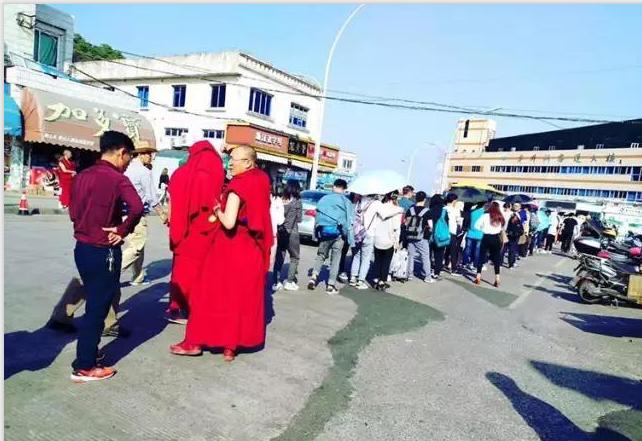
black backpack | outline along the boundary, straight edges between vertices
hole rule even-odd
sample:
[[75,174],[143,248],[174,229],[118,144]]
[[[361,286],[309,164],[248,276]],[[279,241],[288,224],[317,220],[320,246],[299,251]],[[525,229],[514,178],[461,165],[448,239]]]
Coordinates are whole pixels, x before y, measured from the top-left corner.
[[415,241],[423,239],[425,231],[422,225],[423,218],[427,213],[430,209],[427,207],[422,207],[421,211],[417,213],[415,205],[409,209],[407,221],[406,232],[406,239],[411,241]]

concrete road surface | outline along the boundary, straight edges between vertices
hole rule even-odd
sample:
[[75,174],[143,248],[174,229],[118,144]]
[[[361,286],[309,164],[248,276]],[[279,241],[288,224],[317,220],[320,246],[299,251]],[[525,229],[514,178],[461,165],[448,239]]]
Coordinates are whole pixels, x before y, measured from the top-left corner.
[[[72,229],[66,216],[5,217],[5,434],[6,440],[191,440],[326,440],[642,440],[642,309],[581,304],[568,285],[574,262],[562,256],[535,256],[525,260],[517,270],[503,270],[503,285],[497,290],[487,283],[478,288],[465,278],[447,276],[445,281],[429,284],[418,281],[394,285],[389,294],[343,288],[339,296],[327,296],[320,286],[316,291],[278,292],[266,301],[274,307],[264,351],[240,355],[235,362],[226,365],[218,354],[186,359],[170,355],[168,346],[182,339],[184,327],[164,322],[171,257],[168,251],[166,231],[157,218],[152,218],[146,260],[151,286],[123,289],[121,323],[134,331],[130,338],[103,338],[108,360],[120,370],[112,380],[79,386],[68,379],[75,350],[75,335],[60,334],[43,327],[74,271]],[[304,246],[299,276],[303,286],[316,249]]]

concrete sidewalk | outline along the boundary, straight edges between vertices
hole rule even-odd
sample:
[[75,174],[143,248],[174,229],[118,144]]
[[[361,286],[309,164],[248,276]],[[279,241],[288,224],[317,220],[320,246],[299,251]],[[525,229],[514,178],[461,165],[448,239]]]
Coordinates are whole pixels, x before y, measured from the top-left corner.
[[[151,220],[146,262],[152,285],[144,288],[123,288],[121,323],[134,331],[129,339],[103,339],[109,363],[116,363],[120,373],[110,381],[78,386],[68,380],[76,336],[61,335],[43,327],[69,278],[74,275],[72,228],[64,216],[5,217],[5,435],[8,440],[362,440],[555,440],[642,439],[640,401],[642,394],[642,315],[640,309],[580,304],[568,286],[573,262],[562,256],[535,256],[513,271],[504,270],[502,286],[497,290],[486,284],[478,288],[461,276],[430,285],[417,281],[394,285],[389,294],[343,288],[340,296],[328,296],[322,291],[277,292],[272,299],[274,314],[268,327],[266,347],[261,352],[240,355],[234,363],[225,364],[219,354],[187,359],[170,355],[167,346],[181,340],[184,328],[163,321],[171,263],[165,230],[158,220]],[[303,246],[299,278],[303,287],[316,249]],[[491,271],[483,276],[492,281]]]

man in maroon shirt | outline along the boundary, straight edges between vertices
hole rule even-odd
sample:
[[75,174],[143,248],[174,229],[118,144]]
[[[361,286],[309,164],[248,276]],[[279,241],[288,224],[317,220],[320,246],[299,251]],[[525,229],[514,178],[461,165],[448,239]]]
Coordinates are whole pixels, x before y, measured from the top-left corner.
[[[130,163],[134,146],[132,140],[125,134],[114,131],[107,131],[100,138],[101,159],[93,166],[78,174],[73,183],[72,200],[70,206],[70,215],[74,228],[74,236],[77,242],[74,252],[75,262],[86,291],[86,310],[79,331],[76,360],[72,363],[73,371],[70,379],[77,382],[85,382],[110,378],[116,373],[114,368],[97,366],[98,346],[104,326],[104,322],[113,299],[120,287],[120,273],[122,256],[121,247],[124,237],[131,233],[143,214],[143,205],[136,191],[129,180],[122,174]],[[129,214],[123,222],[122,217],[123,203],[127,204]]]

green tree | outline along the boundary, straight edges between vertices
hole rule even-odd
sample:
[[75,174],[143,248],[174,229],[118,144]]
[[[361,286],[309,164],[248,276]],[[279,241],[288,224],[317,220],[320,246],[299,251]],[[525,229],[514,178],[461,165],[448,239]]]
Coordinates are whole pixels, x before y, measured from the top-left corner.
[[88,61],[122,59],[124,58],[123,54],[119,51],[106,44],[94,45],[86,40],[79,34],[75,34],[74,39],[73,62]]

